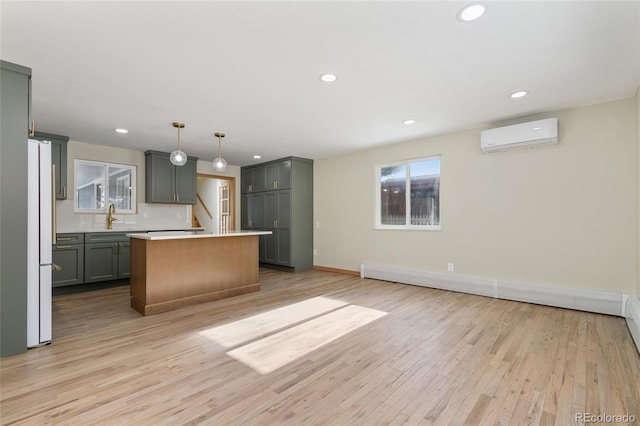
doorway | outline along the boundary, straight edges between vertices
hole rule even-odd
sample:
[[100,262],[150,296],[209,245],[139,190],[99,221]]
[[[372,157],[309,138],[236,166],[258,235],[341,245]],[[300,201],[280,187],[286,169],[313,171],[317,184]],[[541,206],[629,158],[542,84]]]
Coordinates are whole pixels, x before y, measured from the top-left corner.
[[192,221],[194,227],[203,227],[205,233],[223,233],[229,231],[235,230],[235,177],[212,175],[197,173],[197,202],[192,209]]

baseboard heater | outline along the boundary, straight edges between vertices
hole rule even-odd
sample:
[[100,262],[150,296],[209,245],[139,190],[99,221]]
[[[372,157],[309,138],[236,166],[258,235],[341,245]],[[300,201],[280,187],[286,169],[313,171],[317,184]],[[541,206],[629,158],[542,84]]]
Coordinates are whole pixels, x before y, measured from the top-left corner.
[[543,285],[456,275],[449,273],[438,273],[422,270],[375,264],[361,264],[360,277],[406,284],[516,301],[618,316],[625,317],[629,330],[640,353],[640,300],[638,296],[619,293]]
[[612,315],[624,316],[623,294],[619,293],[560,287],[516,282],[503,280],[479,278],[443,273],[438,273],[414,269],[372,264],[361,264],[361,277],[415,285],[503,299],[518,301]]

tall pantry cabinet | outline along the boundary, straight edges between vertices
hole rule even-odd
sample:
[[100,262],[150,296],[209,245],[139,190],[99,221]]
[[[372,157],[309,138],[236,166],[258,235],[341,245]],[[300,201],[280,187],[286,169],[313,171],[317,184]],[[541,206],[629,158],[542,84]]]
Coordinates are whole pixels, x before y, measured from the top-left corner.
[[0,231],[2,237],[0,241],[0,357],[6,357],[27,351],[27,142],[29,132],[31,89],[31,69],[0,60],[1,69],[0,84],[1,99],[0,114],[1,125],[0,150]]
[[313,265],[313,160],[295,157],[288,157],[268,162],[241,168],[241,228],[247,230],[261,230],[272,231],[271,235],[260,236],[260,262],[284,267],[296,272],[310,269]]

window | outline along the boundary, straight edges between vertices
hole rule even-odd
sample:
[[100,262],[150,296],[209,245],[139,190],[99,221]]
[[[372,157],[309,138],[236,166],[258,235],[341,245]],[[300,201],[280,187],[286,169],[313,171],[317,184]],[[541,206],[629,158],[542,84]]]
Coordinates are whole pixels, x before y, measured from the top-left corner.
[[413,160],[378,166],[376,168],[376,201],[376,228],[383,229],[440,229],[440,156],[422,159]]
[[106,213],[109,205],[113,204],[118,213],[136,213],[136,193],[135,189],[136,175],[136,167],[134,166],[89,161],[76,159],[74,163],[75,173],[75,183],[76,195],[74,207],[74,212],[91,213]]

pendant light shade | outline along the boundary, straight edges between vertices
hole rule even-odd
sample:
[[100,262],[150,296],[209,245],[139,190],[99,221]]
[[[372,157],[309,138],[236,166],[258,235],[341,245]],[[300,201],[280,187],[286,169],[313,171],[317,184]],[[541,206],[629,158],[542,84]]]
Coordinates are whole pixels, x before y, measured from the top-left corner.
[[218,132],[214,134],[218,139],[218,156],[213,162],[213,166],[215,170],[220,172],[226,170],[227,163],[221,156],[221,138],[222,138],[226,137],[224,133],[218,133]]
[[177,166],[183,166],[187,161],[187,156],[180,148],[180,129],[185,127],[184,123],[177,122],[172,123],[173,127],[178,128],[178,145],[177,150],[173,151],[170,155],[170,162]]

